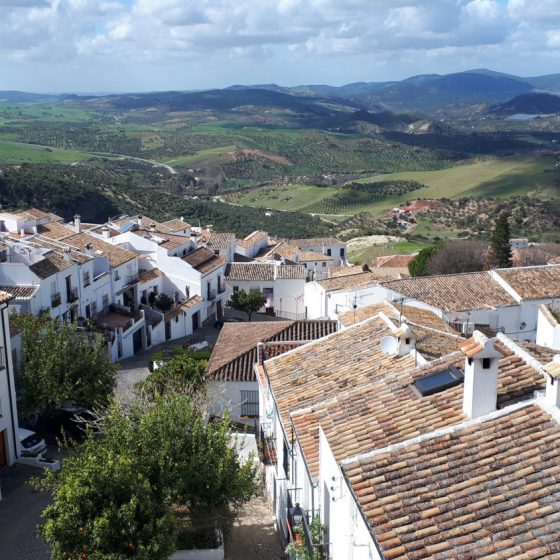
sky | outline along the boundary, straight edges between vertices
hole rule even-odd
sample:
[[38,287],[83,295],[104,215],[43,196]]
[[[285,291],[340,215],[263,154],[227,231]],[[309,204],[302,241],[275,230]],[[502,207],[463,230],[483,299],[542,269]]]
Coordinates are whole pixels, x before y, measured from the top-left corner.
[[208,89],[237,84],[277,83],[281,85],[316,84],[340,85],[358,81],[388,81],[426,73],[447,73],[481,67],[527,77],[560,72],[560,0],[145,0],[0,0],[0,91],[9,89],[38,92],[109,92]]

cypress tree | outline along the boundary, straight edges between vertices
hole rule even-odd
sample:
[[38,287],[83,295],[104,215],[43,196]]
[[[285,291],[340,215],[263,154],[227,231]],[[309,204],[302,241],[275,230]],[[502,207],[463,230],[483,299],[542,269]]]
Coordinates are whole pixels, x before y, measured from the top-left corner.
[[508,268],[512,266],[512,254],[510,242],[510,229],[507,213],[501,213],[496,220],[494,229],[491,238],[491,253],[492,259],[495,265],[501,268]]

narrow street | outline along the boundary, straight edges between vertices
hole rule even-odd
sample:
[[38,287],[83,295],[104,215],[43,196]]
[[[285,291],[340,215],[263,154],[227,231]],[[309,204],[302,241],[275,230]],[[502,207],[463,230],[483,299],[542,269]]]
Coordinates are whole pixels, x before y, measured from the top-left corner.
[[287,558],[281,545],[279,536],[275,529],[273,520],[270,511],[270,507],[263,495],[259,495],[240,508],[238,518],[234,524],[230,537],[226,543],[225,552],[225,560],[283,560]]

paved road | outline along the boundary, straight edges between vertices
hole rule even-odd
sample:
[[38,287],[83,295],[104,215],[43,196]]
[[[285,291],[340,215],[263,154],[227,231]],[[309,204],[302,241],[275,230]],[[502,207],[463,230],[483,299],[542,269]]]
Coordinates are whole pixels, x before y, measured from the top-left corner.
[[229,538],[225,545],[225,560],[282,560],[287,558],[284,552],[270,512],[270,507],[263,496],[257,496],[240,508],[238,518],[234,524]]
[[31,478],[41,475],[42,470],[24,465],[17,464],[0,472],[0,480],[2,491],[2,499],[0,503],[0,559],[5,560],[50,560],[50,554],[47,546],[37,534],[36,526],[41,522],[41,512],[50,503],[50,497],[45,493],[35,491],[28,483]]

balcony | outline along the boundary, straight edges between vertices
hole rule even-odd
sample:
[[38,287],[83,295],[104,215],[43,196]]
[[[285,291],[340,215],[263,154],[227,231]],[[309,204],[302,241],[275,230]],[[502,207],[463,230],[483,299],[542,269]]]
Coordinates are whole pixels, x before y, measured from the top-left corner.
[[207,294],[207,298],[205,298],[209,301],[216,299],[216,290],[208,289]]
[[224,283],[220,283],[218,286],[218,293],[221,294],[225,292],[226,288],[225,284]]
[[[325,535],[324,528],[319,524],[317,525],[318,517],[311,521],[311,527],[308,520],[309,514],[310,513],[296,503],[294,508],[293,500],[288,492],[287,501],[287,517],[291,541],[294,545],[289,548],[289,558],[294,559],[305,557],[314,558],[318,560],[328,560],[329,556],[329,544],[324,542]],[[296,516],[301,515],[301,519],[297,519]]]
[[271,466],[277,464],[277,454],[274,436],[271,434],[267,434],[261,429],[259,440],[259,448],[261,459],[264,465]]
[[125,276],[126,285],[133,285],[139,282],[139,273],[135,273],[135,274]]
[[67,293],[67,301],[68,303],[72,303],[78,300],[78,289],[76,288],[71,288]]
[[53,308],[57,307],[61,305],[61,295],[60,293],[56,293],[51,295],[51,307]]

